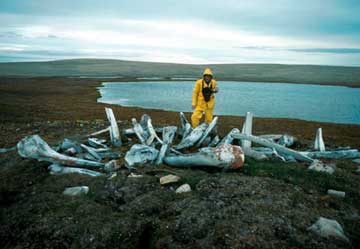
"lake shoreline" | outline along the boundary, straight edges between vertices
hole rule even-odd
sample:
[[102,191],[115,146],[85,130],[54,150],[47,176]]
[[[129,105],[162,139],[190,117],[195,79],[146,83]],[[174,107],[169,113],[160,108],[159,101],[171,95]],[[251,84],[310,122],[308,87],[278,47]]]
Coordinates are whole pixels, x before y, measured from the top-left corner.
[[[166,111],[133,107],[127,107],[98,103],[97,100],[100,96],[97,89],[104,81],[109,82],[109,79],[101,79],[57,77],[42,77],[30,78],[18,77],[14,78],[4,77],[0,77],[0,106],[1,110],[0,117],[3,122],[2,140],[0,146],[6,147],[15,143],[24,136],[31,134],[31,131],[25,131],[14,133],[7,130],[7,124],[25,124],[35,122],[57,121],[61,120],[66,121],[106,119],[104,107],[112,107],[118,120],[127,121],[134,117],[138,119],[145,113],[149,114],[152,118],[155,125],[175,125],[179,123],[179,118],[177,112]],[[271,118],[261,118],[256,117],[254,120],[254,134],[285,133],[300,137],[306,140],[313,141],[317,128],[322,126],[324,134],[325,143],[340,146],[349,146],[360,149],[360,125],[353,125],[306,121],[295,119]],[[233,116],[220,116],[219,127],[219,133],[224,134],[236,127],[240,129],[245,117]],[[125,82],[133,80],[135,78],[122,78],[120,79],[111,79],[110,81],[120,81]],[[190,118],[191,113],[186,113],[187,117]]]

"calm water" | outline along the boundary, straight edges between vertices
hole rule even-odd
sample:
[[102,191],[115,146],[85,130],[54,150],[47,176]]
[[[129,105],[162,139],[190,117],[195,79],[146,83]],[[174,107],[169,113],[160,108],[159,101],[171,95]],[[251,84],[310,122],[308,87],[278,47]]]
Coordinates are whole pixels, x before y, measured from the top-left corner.
[[[253,112],[255,116],[264,117],[294,118],[308,120],[339,123],[360,124],[360,89],[336,86],[328,86],[297,84],[273,83],[228,82],[218,82],[220,91],[216,96],[216,106],[214,111],[216,115],[228,115],[243,116],[248,111]],[[146,108],[191,112],[191,98],[194,82],[192,81],[160,82],[148,82],[104,83],[99,89],[102,97],[98,99],[98,102],[113,104],[118,104],[124,106],[134,106]]]

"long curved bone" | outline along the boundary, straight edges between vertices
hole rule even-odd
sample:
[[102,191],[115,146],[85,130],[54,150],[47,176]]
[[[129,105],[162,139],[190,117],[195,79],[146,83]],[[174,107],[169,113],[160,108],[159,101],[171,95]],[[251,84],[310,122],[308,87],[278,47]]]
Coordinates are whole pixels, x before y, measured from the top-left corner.
[[322,132],[322,128],[318,128],[316,135],[316,137],[314,143],[314,149],[321,152],[325,152],[326,148],[325,150],[325,145],[323,139]]
[[118,126],[112,109],[110,108],[105,107],[106,114],[108,119],[110,123],[110,138],[113,145],[119,147],[123,144],[122,143]]
[[163,132],[163,137],[162,135],[163,141],[163,143],[161,147],[160,151],[156,160],[156,165],[160,165],[163,161],[164,156],[165,157],[169,150],[172,142],[175,136],[176,130],[177,132],[177,127],[175,126],[171,126],[167,127],[164,127]]
[[47,168],[49,169],[51,174],[55,175],[68,174],[74,173],[92,176],[93,177],[103,176],[105,174],[95,171],[81,168],[67,167],[60,165],[54,163]]
[[211,167],[229,169],[236,169],[242,167],[245,159],[244,154],[241,148],[242,147],[226,144],[225,145],[221,145],[215,148],[202,148],[198,153],[179,155],[170,155],[164,158],[164,162],[169,166],[182,167],[199,167],[197,166]]
[[198,147],[200,147],[203,143],[207,137],[210,133],[210,132],[214,130],[217,124],[218,118],[219,117],[215,117],[209,125],[204,132],[202,136],[196,145]]
[[[251,112],[247,112],[246,115],[244,125],[243,123],[242,133],[244,133],[248,135],[252,135],[252,128],[253,114]],[[251,146],[251,141],[245,140],[243,140],[242,139],[241,144],[243,148],[248,147],[250,148]]]
[[103,163],[86,160],[68,156],[63,155],[53,150],[40,136],[36,135],[31,135],[33,136],[28,136],[21,140],[17,145],[19,155],[26,158],[31,158],[36,159],[42,161],[46,161],[54,163],[58,163],[70,166],[80,166],[101,169],[105,169],[105,164]]
[[311,164],[314,160],[313,159],[294,150],[290,149],[278,144],[272,142],[266,139],[261,138],[251,135],[241,133],[239,134],[232,134],[232,137],[235,138],[243,140],[249,140],[255,143],[260,144],[267,147],[274,148],[275,148],[278,153],[292,156],[296,159],[300,161],[310,162]]

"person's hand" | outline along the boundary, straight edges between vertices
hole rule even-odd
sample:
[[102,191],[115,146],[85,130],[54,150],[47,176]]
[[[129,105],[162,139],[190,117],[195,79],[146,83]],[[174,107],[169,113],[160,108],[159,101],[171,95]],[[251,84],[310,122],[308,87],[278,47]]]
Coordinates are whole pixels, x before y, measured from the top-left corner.
[[196,106],[194,105],[192,105],[192,110],[194,110]]
[[218,87],[215,87],[213,90],[214,93],[217,93],[219,91]]

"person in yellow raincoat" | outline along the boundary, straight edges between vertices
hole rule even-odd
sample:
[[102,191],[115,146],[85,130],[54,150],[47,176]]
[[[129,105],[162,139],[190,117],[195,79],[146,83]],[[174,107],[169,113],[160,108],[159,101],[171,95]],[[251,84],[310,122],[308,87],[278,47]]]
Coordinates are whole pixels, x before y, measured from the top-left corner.
[[212,71],[208,68],[206,68],[203,73],[203,78],[196,81],[193,91],[192,100],[192,105],[193,113],[191,117],[192,127],[194,128],[198,126],[202,117],[203,113],[205,113],[205,122],[210,123],[213,118],[213,111],[215,103],[215,98],[214,93],[218,92],[217,84],[213,76]]

